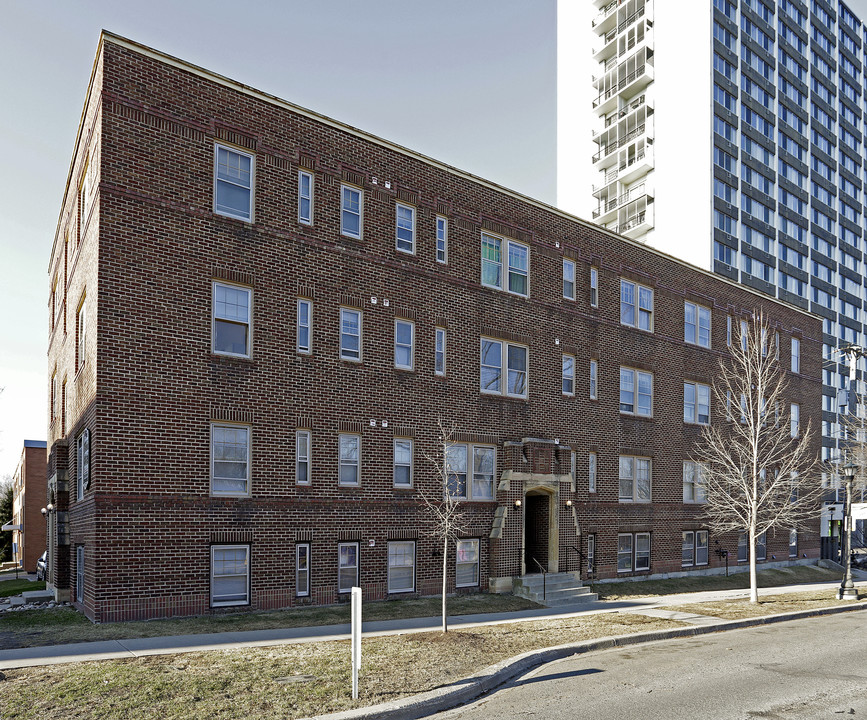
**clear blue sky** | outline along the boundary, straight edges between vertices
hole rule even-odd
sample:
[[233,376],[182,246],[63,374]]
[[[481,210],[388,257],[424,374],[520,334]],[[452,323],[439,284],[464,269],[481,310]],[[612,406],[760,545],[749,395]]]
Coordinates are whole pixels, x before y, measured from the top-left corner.
[[13,473],[25,439],[46,439],[47,266],[78,124],[101,28],[106,29],[401,144],[544,201],[554,203],[556,171],[556,1],[550,0],[288,0],[242,4],[220,0],[151,0],[147,2],[80,0],[0,0],[0,293],[0,438],[0,477]]

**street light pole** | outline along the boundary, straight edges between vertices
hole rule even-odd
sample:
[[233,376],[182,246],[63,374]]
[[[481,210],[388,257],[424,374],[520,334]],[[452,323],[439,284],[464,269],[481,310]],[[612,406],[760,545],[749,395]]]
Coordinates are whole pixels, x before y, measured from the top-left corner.
[[851,563],[851,528],[852,524],[851,509],[851,499],[852,487],[857,467],[854,463],[850,463],[842,468],[845,481],[846,492],[843,521],[844,525],[842,561],[843,561],[844,573],[843,579],[837,593],[837,599],[847,599],[858,600],[858,593],[852,582]]

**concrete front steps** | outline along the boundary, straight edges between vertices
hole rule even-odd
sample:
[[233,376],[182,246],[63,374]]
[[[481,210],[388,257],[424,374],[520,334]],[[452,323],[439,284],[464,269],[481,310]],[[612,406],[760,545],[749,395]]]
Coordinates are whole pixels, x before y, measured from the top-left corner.
[[549,607],[564,606],[594,601],[598,599],[598,595],[591,592],[589,588],[583,586],[579,576],[575,573],[549,573],[543,579],[543,574],[528,574],[513,580],[513,593],[518,596],[526,598],[535,602]]

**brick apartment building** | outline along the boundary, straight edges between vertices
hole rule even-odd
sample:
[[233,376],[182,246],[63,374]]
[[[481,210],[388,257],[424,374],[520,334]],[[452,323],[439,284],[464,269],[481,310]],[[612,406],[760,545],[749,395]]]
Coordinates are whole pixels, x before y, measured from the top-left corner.
[[12,531],[13,547],[15,551],[13,559],[27,572],[35,572],[38,559],[46,549],[46,520],[42,513],[46,500],[46,441],[24,440],[21,458],[12,477],[13,501],[13,516],[8,524]]
[[[724,422],[723,409],[703,400],[727,348],[727,326],[761,308],[771,317],[803,422],[821,420],[820,320],[467,173],[131,41],[103,32],[86,99],[50,262],[51,289],[49,472],[52,584],[97,621],[338,602],[358,582],[368,598],[438,592],[442,560],[420,497],[437,494],[437,478],[427,455],[442,458],[436,418],[456,427],[449,453],[454,492],[464,498],[470,523],[449,561],[451,589],[510,591],[513,579],[542,568],[606,579],[719,568],[716,546],[736,552],[738,536],[709,537],[693,499],[692,454],[703,421]],[[767,558],[818,557],[818,536],[767,537]]]

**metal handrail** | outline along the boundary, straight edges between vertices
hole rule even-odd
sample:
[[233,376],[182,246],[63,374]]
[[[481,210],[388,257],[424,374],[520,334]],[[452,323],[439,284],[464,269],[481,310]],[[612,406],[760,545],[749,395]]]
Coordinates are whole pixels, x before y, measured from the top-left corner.
[[609,143],[592,157],[593,162],[597,161],[602,157],[606,157],[618,149],[624,146],[636,138],[645,133],[646,123],[642,124],[630,131],[622,137]]
[[535,557],[530,558],[536,563],[543,575],[543,601],[546,601],[546,577],[548,572]]
[[623,79],[608,89],[604,93],[600,93],[593,102],[594,108],[611,97],[621,89],[625,88],[645,72],[648,63],[643,63]]

